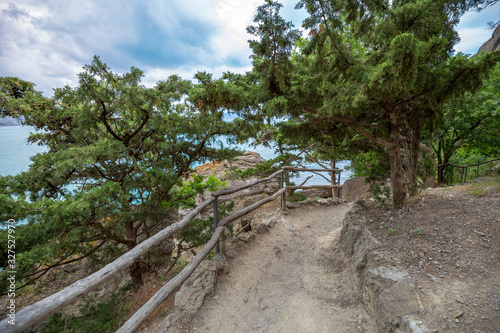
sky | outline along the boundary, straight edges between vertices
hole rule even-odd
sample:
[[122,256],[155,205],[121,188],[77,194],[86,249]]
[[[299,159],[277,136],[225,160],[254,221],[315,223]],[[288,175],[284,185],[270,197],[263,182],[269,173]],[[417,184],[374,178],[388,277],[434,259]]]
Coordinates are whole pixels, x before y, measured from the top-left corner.
[[[149,87],[175,73],[186,79],[191,79],[198,71],[212,72],[216,78],[226,71],[242,73],[251,69],[250,50],[247,42],[254,37],[246,33],[246,27],[251,25],[258,6],[262,4],[263,0],[20,0],[13,1],[0,0],[0,76],[14,76],[37,84],[36,89],[42,91],[45,96],[53,96],[52,88],[68,85],[73,87],[77,85],[77,75],[85,64],[90,64],[96,54],[115,72],[124,73],[134,66],[144,71],[143,83]],[[454,47],[457,52],[475,54],[480,46],[491,37],[492,31],[487,29],[487,21],[500,21],[500,2],[480,13],[474,12],[464,14],[458,27],[461,42]],[[299,29],[307,13],[293,9],[297,0],[284,0],[281,14],[286,20],[292,21]]]

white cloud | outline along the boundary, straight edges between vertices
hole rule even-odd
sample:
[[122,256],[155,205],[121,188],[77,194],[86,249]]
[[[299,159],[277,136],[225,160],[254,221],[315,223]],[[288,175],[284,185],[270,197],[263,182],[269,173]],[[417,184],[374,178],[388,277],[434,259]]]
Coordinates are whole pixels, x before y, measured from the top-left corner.
[[[100,8],[97,1],[71,2],[53,0],[51,1],[17,1],[15,5],[11,3],[0,5],[1,21],[0,25],[2,46],[0,53],[0,69],[3,75],[15,76],[36,83],[38,89],[43,91],[47,95],[52,95],[52,87],[61,86],[66,84],[75,85],[77,79],[76,74],[81,71],[83,65],[91,61],[93,55],[99,53],[113,53],[112,42],[118,42],[133,34],[133,30],[121,29],[114,29],[115,19],[107,17],[107,13]],[[25,15],[12,15],[16,12],[21,12]]]
[[[145,2],[110,0],[63,1],[59,0],[19,0],[14,3],[0,3],[0,69],[1,75],[16,76],[35,83],[47,95],[52,95],[52,88],[66,84],[75,85],[77,80],[76,74],[81,71],[82,66],[92,60],[93,55],[97,54],[115,71],[126,71],[132,65],[142,68],[147,67],[147,63],[141,62],[137,55],[127,53],[127,47],[132,47],[150,36],[144,30],[140,15],[146,16],[165,38],[156,45],[147,45],[161,55],[162,51],[175,58],[185,53],[186,62],[198,60],[198,70],[217,71],[210,68],[210,64],[220,67],[228,60],[242,59],[244,66],[249,62],[248,57],[250,53],[247,42],[246,26],[252,23],[254,13],[261,0],[197,0],[171,1],[158,0]],[[207,34],[208,38],[204,46],[193,45],[177,35],[189,29],[201,29],[193,26],[192,22],[206,22],[211,31],[192,31],[190,37],[200,35]],[[181,65],[175,72],[185,71],[186,65]],[[137,52],[141,53],[141,46],[137,46]],[[189,70],[191,76],[197,70]]]
[[492,36],[493,30],[488,29],[487,22],[493,21],[494,22],[500,20],[500,3],[498,3],[480,12],[473,10],[466,13],[462,16],[458,25],[457,26],[457,30],[461,39],[461,40],[455,47],[456,52],[462,52],[468,54],[475,54],[481,45],[487,41]]
[[[52,88],[67,85],[77,85],[77,74],[82,70],[82,66],[91,62],[95,53],[116,72],[123,72],[134,66],[143,69],[147,75],[145,79],[151,86],[158,80],[164,79],[171,74],[180,74],[183,78],[191,79],[197,71],[207,71],[217,76],[226,71],[243,72],[250,69],[250,50],[247,41],[254,37],[246,33],[246,27],[251,25],[258,6],[265,0],[188,0],[178,1],[150,0],[143,2],[127,0],[90,0],[80,1],[46,0],[14,0],[10,3],[0,2],[0,76],[16,76],[35,83],[48,96],[52,95]],[[490,37],[492,31],[484,29],[486,21],[479,22],[480,27],[470,25],[478,22],[477,15],[492,17],[492,11],[498,11],[500,3],[486,12],[466,14],[458,28],[462,40],[455,50],[474,54],[478,47]],[[282,15],[288,20],[294,20],[296,27],[300,26],[306,13],[292,10],[297,0],[285,0]]]
[[241,74],[251,70],[251,66],[241,67],[231,67],[223,65],[221,66],[184,66],[178,67],[172,70],[163,68],[148,68],[144,70],[144,77],[142,81],[143,84],[148,87],[153,87],[158,81],[162,81],[166,80],[169,76],[174,75],[179,75],[183,79],[190,80],[195,82],[194,75],[198,72],[205,72],[213,74],[213,79],[218,78],[225,72],[231,72]]
[[484,27],[479,28],[466,28],[459,30],[459,33],[461,40],[454,48],[456,52],[461,52],[467,54],[475,54],[481,45],[489,39],[490,39],[492,34],[492,30],[489,30]]
[[214,18],[218,23],[219,27],[219,34],[212,39],[213,51],[219,50],[224,54],[228,54],[235,52],[239,54],[243,53],[248,56],[250,53],[247,41],[253,37],[246,32],[246,27],[253,24],[253,18],[257,8],[262,2],[261,0],[219,0],[217,4],[214,8],[215,14]]

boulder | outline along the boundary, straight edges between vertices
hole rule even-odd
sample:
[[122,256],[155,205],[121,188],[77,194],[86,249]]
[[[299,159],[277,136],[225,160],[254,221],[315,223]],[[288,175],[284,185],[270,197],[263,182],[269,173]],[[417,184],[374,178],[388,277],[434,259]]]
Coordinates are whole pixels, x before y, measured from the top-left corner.
[[341,230],[339,245],[340,247],[348,257],[352,256],[354,252],[355,245],[361,234],[366,222],[365,218],[358,213],[363,209],[363,201],[356,201],[353,206],[346,214],[343,221],[343,227]]
[[390,332],[411,333],[428,332],[423,325],[417,324],[422,322],[408,319],[404,316],[415,315],[425,312],[415,288],[415,282],[407,272],[396,267],[385,267],[380,265],[382,255],[379,251],[380,243],[374,238],[366,225],[367,221],[362,213],[365,207],[363,200],[357,200],[349,212],[345,216],[339,242],[339,246],[348,258],[352,269],[360,279],[360,285],[363,299],[368,311],[375,317],[379,332]]
[[311,198],[331,198],[332,196],[332,190],[328,189],[323,189],[317,188],[319,189],[313,189],[303,190],[299,192],[295,192],[298,193],[300,193],[305,195],[306,197]]
[[492,173],[495,174],[500,174],[500,162],[496,162],[492,167]]
[[341,198],[348,202],[356,201],[354,200],[358,199],[367,199],[372,196],[369,190],[370,184],[365,182],[365,177],[357,177],[346,180],[341,191]]
[[398,328],[393,332],[396,333],[434,333],[435,331],[429,329],[423,324],[421,320],[417,320],[419,319],[412,316],[403,316],[400,321],[399,328]]
[[195,271],[184,283],[179,291],[175,296],[175,305],[178,310],[195,314],[203,304],[204,300],[214,291],[218,275],[226,270],[226,261],[224,255],[217,255],[211,260],[205,260],[199,265]]
[[390,287],[382,291],[375,301],[375,310],[377,314],[376,318],[378,323],[379,329],[383,331],[393,326],[401,326],[401,318],[407,315],[421,313],[425,312],[419,297],[415,289],[415,280],[409,277],[405,277]]

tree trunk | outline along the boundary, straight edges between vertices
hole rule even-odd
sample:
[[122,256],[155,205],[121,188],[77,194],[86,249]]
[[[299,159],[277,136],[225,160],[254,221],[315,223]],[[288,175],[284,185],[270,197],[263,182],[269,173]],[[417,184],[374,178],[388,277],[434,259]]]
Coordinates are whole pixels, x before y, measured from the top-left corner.
[[133,290],[136,291],[144,284],[142,276],[142,266],[140,262],[138,261],[134,261],[129,270],[132,284]]
[[401,155],[399,147],[395,149],[390,149],[389,153],[391,172],[391,183],[393,199],[393,209],[400,209],[404,207],[404,201],[406,197],[406,193],[404,185],[404,181],[402,165],[401,160]]
[[400,145],[400,139],[398,126],[395,109],[390,111],[390,136],[392,145],[388,149],[389,156],[390,160],[391,174],[391,183],[393,199],[393,209],[400,209],[404,207],[404,203],[406,196],[406,192],[404,186],[404,177],[402,165],[402,159]]
[[[440,165],[442,164],[442,157],[441,152],[442,154],[442,148],[441,143],[439,140],[437,151],[435,151],[437,158],[438,161],[437,164]],[[442,184],[444,179],[443,176],[443,174],[444,166],[438,166],[437,172],[438,180],[438,184]]]
[[[137,291],[143,284],[142,271],[142,266],[140,261],[134,261],[129,269],[129,273],[131,278],[132,286],[133,290]],[[130,252],[137,244],[137,237],[133,222],[129,222],[124,224],[124,234],[128,240],[133,241],[127,244],[127,248]]]
[[410,181],[409,190],[411,196],[415,196],[418,192],[417,179],[418,166],[418,162],[420,155],[420,151],[421,127],[419,121],[414,121],[412,125],[412,133],[410,145],[409,158],[409,183]]

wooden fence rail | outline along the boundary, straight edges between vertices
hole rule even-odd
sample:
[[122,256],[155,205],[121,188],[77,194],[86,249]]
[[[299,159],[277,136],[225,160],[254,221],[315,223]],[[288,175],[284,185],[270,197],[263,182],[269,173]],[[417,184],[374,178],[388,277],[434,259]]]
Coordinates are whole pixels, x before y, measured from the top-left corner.
[[205,208],[211,204],[216,199],[210,198],[189,213],[180,221],[171,225],[149,238],[98,271],[83,279],[78,281],[56,293],[38,302],[27,307],[16,313],[15,320],[15,326],[9,324],[7,319],[0,321],[0,332],[23,332],[69,304],[77,300],[98,287],[110,279],[116,274],[129,267],[133,261],[147,252],[153,247],[174,234],[183,228]]
[[207,244],[189,263],[174,279],[172,279],[167,283],[122,326],[116,333],[132,333],[153,313],[155,309],[187,279],[215,246],[219,239],[225,229],[225,226],[268,202],[275,200],[288,189],[285,187],[277,192],[272,196],[265,198],[246,208],[232,215],[221,220],[215,230],[213,235]]
[[449,173],[448,168],[449,166],[451,169],[451,177],[450,184],[453,184],[453,169],[456,168],[462,169],[462,171],[460,175],[460,183],[461,183],[467,180],[467,177],[468,169],[473,167],[477,167],[476,172],[476,177],[480,176],[479,175],[479,166],[486,164],[490,164],[490,175],[492,171],[493,162],[500,161],[500,158],[497,158],[483,162],[463,166],[453,165],[449,163],[448,163],[437,165],[437,167],[444,167],[443,180],[443,185],[446,181],[446,175]]
[[[284,167],[268,177],[235,188],[222,190],[212,194],[211,198],[203,202],[178,222],[173,224],[156,234],[93,274],[34,304],[27,307],[16,313],[16,326],[11,325],[6,318],[0,322],[0,332],[23,332],[69,304],[79,299],[110,279],[116,274],[130,266],[133,261],[147,252],[153,247],[182,229],[204,209],[210,205],[216,203],[220,196],[231,194],[271,180],[286,171],[324,171],[333,173],[344,171],[340,169],[301,169],[290,167]],[[122,326],[117,332],[133,332],[153,313],[155,309],[185,281],[218,243],[219,238],[223,235],[226,225],[238,219],[263,205],[276,199],[281,196],[282,200],[281,209],[286,211],[286,194],[287,190],[321,188],[330,189],[343,187],[339,185],[314,185],[312,186],[284,186],[274,194],[259,201],[246,208],[223,219],[217,223],[212,237],[206,245],[189,263],[181,272],[167,283]]]

